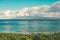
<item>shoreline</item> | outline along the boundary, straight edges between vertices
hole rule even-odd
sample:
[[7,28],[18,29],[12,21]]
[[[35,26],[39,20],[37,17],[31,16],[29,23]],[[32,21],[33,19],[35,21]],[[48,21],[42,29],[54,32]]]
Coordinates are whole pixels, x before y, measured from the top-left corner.
[[3,33],[7,33],[18,34],[36,34],[40,33],[45,34],[49,34],[60,33],[60,32],[1,32]]

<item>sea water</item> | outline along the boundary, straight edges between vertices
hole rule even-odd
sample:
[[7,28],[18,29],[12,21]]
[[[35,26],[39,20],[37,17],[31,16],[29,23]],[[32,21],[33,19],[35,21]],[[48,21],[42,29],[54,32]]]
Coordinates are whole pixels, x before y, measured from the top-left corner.
[[13,19],[14,20],[6,20],[2,19],[4,20],[0,20],[0,33],[7,32],[17,33],[20,32],[60,32],[60,20],[54,19],[48,20],[50,19],[45,20],[43,19],[39,20],[41,19],[33,20],[32,19],[30,20],[26,19],[28,20],[19,20],[21,19],[17,20]]

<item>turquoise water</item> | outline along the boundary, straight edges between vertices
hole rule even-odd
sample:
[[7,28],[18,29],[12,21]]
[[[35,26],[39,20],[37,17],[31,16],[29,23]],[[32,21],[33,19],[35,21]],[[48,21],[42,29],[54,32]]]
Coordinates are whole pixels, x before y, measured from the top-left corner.
[[54,19],[56,20],[50,19],[52,20],[43,20],[45,19],[38,20],[40,19],[36,20],[17,20],[13,19],[15,20],[0,20],[0,33],[5,32],[16,32],[14,33],[21,32],[60,32],[60,20]]

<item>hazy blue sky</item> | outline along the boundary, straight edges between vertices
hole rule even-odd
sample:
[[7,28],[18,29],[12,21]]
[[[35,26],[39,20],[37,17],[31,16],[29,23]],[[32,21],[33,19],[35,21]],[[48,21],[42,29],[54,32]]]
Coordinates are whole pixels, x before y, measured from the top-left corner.
[[44,5],[50,5],[55,2],[59,0],[0,0],[0,11],[5,10],[16,10],[21,9],[27,7],[37,6]]

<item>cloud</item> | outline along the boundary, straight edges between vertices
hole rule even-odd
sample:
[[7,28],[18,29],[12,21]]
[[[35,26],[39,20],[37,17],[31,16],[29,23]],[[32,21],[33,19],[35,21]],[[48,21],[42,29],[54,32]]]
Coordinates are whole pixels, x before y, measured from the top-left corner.
[[16,18],[16,12],[11,10],[7,10],[7,11],[0,12],[0,18]]
[[43,14],[42,12],[46,11],[51,7],[47,5],[41,5],[43,6],[39,6],[30,8],[30,16],[38,16],[39,14],[39,16]]
[[60,1],[59,1],[55,3],[54,2],[53,6],[58,9],[60,9]]
[[16,15],[15,11],[9,10],[5,11],[4,10],[4,14],[5,16],[10,18],[11,17],[15,17],[15,13]]
[[60,17],[60,1],[59,1],[57,2],[56,2],[51,5],[45,5],[37,6],[29,8],[24,8],[19,10],[13,11],[14,10],[9,10],[1,12],[0,13],[0,18],[16,18],[20,17],[18,18],[23,17],[29,17],[27,16],[31,17],[35,16],[35,17],[39,16],[37,17]]
[[44,14],[42,12],[48,11],[50,7],[51,6],[45,5],[41,5],[43,6],[39,6],[28,8],[24,8],[20,10],[18,10],[18,15],[16,16],[40,16]]
[[56,12],[60,12],[60,1],[57,2],[53,4],[52,5],[49,11]]
[[60,1],[55,2],[57,3],[52,4],[52,5],[48,11],[48,13],[55,17],[60,17]]
[[26,12],[30,9],[28,8],[23,8],[23,9],[16,11],[18,12],[17,16],[29,16],[28,12]]

